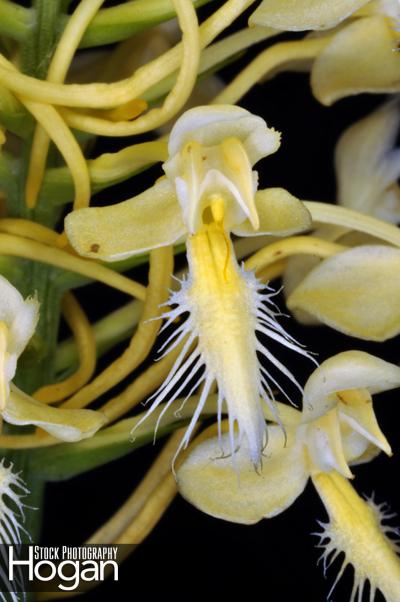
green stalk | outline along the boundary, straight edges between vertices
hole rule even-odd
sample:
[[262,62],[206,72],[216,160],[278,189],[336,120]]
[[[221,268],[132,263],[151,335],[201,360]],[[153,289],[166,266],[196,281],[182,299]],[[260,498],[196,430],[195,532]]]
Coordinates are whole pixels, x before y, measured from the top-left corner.
[[[53,286],[56,272],[53,268],[37,262],[4,258],[0,270],[8,277],[8,267],[12,271],[11,280],[24,296],[36,294],[40,302],[40,318],[37,330],[26,351],[20,359],[15,383],[28,394],[49,380],[53,372],[53,361],[57,335],[60,310],[60,292]],[[57,39],[56,34],[59,17],[60,0],[35,0],[33,9],[29,13],[34,18],[21,46],[21,67],[23,72],[36,77],[44,77]],[[45,204],[39,205],[37,210],[29,211],[25,204],[25,182],[29,159],[32,134],[24,140],[20,160],[9,163],[8,168],[14,171],[13,183],[7,186],[8,215],[17,217],[26,218],[48,225],[54,225],[58,215],[52,207],[48,208]],[[22,476],[31,492],[27,499],[25,527],[34,542],[39,542],[41,527],[41,511],[43,503],[44,482],[31,465],[31,454],[24,450],[16,450],[4,456],[14,463],[14,470],[22,470]],[[0,2],[0,16],[7,8],[14,9],[11,5],[7,7],[4,2]],[[4,169],[3,176],[7,185],[7,175]],[[7,427],[9,433],[14,427]],[[27,593],[28,600],[33,597]]]
[[[16,384],[29,394],[52,377],[53,358],[58,328],[60,295],[52,285],[55,273],[53,268],[37,262],[29,262],[23,280],[15,285],[24,296],[36,293],[40,303],[40,318],[37,330],[27,350],[19,362]],[[55,33],[60,15],[60,0],[34,0],[35,15],[34,26],[29,37],[21,47],[22,70],[29,75],[44,78],[57,38]],[[33,211],[27,209],[25,203],[25,182],[29,162],[31,137],[24,142],[22,155],[18,165],[19,169],[16,187],[8,197],[8,215],[18,217],[27,218],[46,225],[54,225],[58,214],[52,209],[42,203]]]
[[[174,17],[175,13],[170,0],[131,0],[114,7],[101,9],[89,27],[81,43],[80,48],[93,47],[118,42]],[[35,12],[7,0],[0,0],[0,34],[25,43],[30,36],[30,32],[35,16]],[[59,5],[53,9],[58,12],[60,8],[64,12],[70,1],[68,0],[58,0],[53,0],[53,5]],[[68,19],[68,15],[63,15],[57,24],[57,30],[62,31]],[[215,0],[193,0],[196,8]],[[40,20],[45,24],[50,23],[50,18],[46,16]],[[45,6],[45,10],[52,10],[51,3]]]

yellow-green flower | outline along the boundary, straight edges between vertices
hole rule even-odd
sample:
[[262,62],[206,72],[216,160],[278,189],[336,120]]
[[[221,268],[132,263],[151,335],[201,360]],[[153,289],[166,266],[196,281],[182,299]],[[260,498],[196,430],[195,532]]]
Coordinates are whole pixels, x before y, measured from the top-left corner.
[[226,455],[221,457],[220,446],[228,453],[229,449],[228,434],[208,439],[196,446],[177,472],[179,489],[185,498],[201,510],[216,517],[243,524],[253,524],[264,518],[271,518],[288,508],[301,493],[310,476],[327,509],[331,522],[323,527],[322,539],[327,540],[324,557],[345,552],[345,558],[339,578],[347,564],[354,565],[355,577],[352,601],[358,590],[362,592],[366,580],[370,580],[372,593],[379,588],[389,602],[395,602],[400,588],[400,562],[394,551],[394,545],[386,536],[387,528],[381,525],[381,518],[375,508],[361,500],[347,481],[352,475],[349,466],[368,461],[382,450],[390,455],[391,449],[377,422],[373,409],[371,395],[400,386],[400,368],[363,352],[349,351],[330,358],[314,371],[304,387],[302,414],[289,407],[285,415],[286,438],[279,426],[270,426],[268,444],[263,453],[262,467],[257,474],[249,461],[245,441],[237,452],[235,471]]
[[329,0],[264,0],[250,19],[251,25],[263,25],[284,30],[323,30],[320,35],[329,37],[329,41],[313,62],[311,70],[311,83],[314,96],[324,104],[329,105],[343,97],[363,92],[382,93],[391,93],[400,91],[400,56],[397,51],[400,38],[399,26],[400,10],[398,0],[342,0],[338,2]]
[[68,441],[75,441],[91,436],[105,423],[105,419],[100,413],[89,410],[70,410],[51,407],[32,398],[21,391],[11,382],[16,372],[18,359],[34,333],[39,318],[39,302],[34,298],[24,299],[16,288],[0,275],[0,413],[6,422],[16,425],[34,425],[39,426],[57,438]]
[[269,233],[282,235],[308,229],[311,217],[300,202],[283,189],[268,189],[257,192],[257,174],[252,168],[256,162],[277,150],[280,136],[260,118],[239,107],[219,106],[190,109],[176,122],[169,139],[169,159],[163,166],[167,177],[139,196],[112,207],[86,209],[73,212],[66,218],[66,231],[73,247],[81,254],[110,261],[186,239],[189,276],[167,303],[177,307],[165,313],[166,327],[188,312],[190,316],[171,335],[163,347],[169,346],[167,353],[183,341],[183,347],[168,377],[154,397],[148,415],[167,399],[164,412],[186,387],[194,382],[193,390],[203,383],[199,402],[181,445],[186,446],[214,381],[218,386],[218,415],[220,420],[224,401],[228,408],[230,424],[230,449],[232,453],[246,439],[251,463],[259,466],[266,433],[260,397],[274,410],[271,383],[277,384],[258,360],[257,351],[296,384],[291,372],[257,339],[256,332],[278,341],[289,348],[307,355],[285,331],[276,319],[277,313],[271,301],[272,291],[261,293],[262,286],[253,275],[237,265],[229,232],[242,236],[253,236]]

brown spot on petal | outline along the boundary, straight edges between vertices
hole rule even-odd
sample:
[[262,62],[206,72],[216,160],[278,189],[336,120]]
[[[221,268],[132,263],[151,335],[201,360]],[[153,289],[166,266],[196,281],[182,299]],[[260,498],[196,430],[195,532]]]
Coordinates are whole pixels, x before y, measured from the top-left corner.
[[100,245],[97,243],[93,243],[90,248],[90,252],[97,253],[98,253],[99,249],[100,249]]

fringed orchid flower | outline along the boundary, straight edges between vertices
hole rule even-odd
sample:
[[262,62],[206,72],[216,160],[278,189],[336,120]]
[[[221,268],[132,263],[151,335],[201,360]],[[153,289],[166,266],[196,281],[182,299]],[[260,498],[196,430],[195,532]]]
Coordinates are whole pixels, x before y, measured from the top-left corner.
[[333,2],[329,0],[264,0],[249,20],[251,25],[261,25],[289,31],[314,30],[323,30],[320,35],[326,37],[328,42],[317,55],[311,69],[311,83],[313,92],[317,99],[325,105],[329,105],[343,97],[364,92],[379,93],[391,93],[400,91],[400,56],[396,50],[400,41],[400,34],[398,26],[400,21],[400,6],[398,0],[356,0]]
[[[373,408],[371,395],[400,386],[400,368],[363,352],[348,351],[328,359],[317,368],[307,382],[304,389],[302,414],[290,407],[282,414],[287,434],[286,440],[279,426],[270,426],[268,444],[264,451],[262,469],[256,474],[252,467],[244,444],[236,454],[236,471],[228,460],[220,454],[221,438],[213,437],[196,445],[179,469],[177,475],[179,488],[184,497],[201,510],[216,517],[243,524],[253,524],[264,518],[271,518],[287,509],[301,493],[310,476],[328,512],[331,522],[323,526],[322,538],[325,564],[331,563],[342,551],[345,557],[338,579],[348,564],[354,566],[354,586],[351,598],[353,602],[358,591],[360,601],[365,583],[369,579],[372,600],[377,589],[381,590],[388,602],[396,602],[400,588],[400,559],[396,556],[394,543],[387,535],[389,530],[382,522],[383,517],[372,503],[362,501],[346,479],[353,477],[349,466],[371,460],[381,450],[391,455],[391,448],[377,422]],[[223,450],[229,451],[229,436],[226,432],[222,437]]]
[[[321,262],[314,258],[296,257],[290,259],[284,274],[284,287],[288,306],[299,321],[306,323],[322,322],[353,336],[381,341],[396,335],[400,330],[400,319],[398,299],[400,283],[397,277],[400,250],[382,244],[376,239],[333,226],[324,226],[314,231],[316,236],[350,246],[361,245],[343,252]],[[396,223],[400,218],[400,199],[398,181],[400,174],[400,149],[394,146],[400,121],[398,100],[386,104],[346,130],[337,143],[335,156],[338,191],[337,201],[340,205]]]
[[285,235],[310,228],[310,217],[301,202],[282,189],[257,190],[257,173],[251,168],[262,158],[276,151],[280,143],[280,135],[261,119],[237,106],[198,107],[188,111],[176,122],[169,138],[169,159],[163,165],[166,176],[142,194],[115,206],[74,211],[66,218],[66,231],[72,245],[80,254],[108,261],[116,260],[160,246],[186,241],[189,275],[181,284],[180,291],[172,294],[168,304],[174,307],[165,313],[166,327],[188,313],[188,317],[172,334],[163,347],[170,345],[166,354],[183,341],[182,349],[169,375],[153,399],[148,415],[166,400],[165,411],[186,387],[195,381],[192,390],[203,384],[200,399],[181,446],[186,446],[214,382],[218,385],[218,415],[221,419],[223,403],[228,407],[230,426],[230,447],[231,455],[243,442],[253,465],[259,467],[266,440],[266,429],[260,397],[273,409],[272,376],[261,364],[258,353],[295,383],[293,375],[256,337],[257,332],[270,338],[303,355],[308,355],[284,330],[276,319],[277,314],[271,301],[273,294],[268,288],[266,293],[252,272],[247,272],[237,264],[230,236],[231,232],[239,236],[255,236],[263,234]]
[[70,410],[51,407],[36,400],[21,391],[11,382],[15,376],[18,359],[24,350],[35,331],[39,316],[39,302],[34,298],[24,299],[16,288],[0,275],[0,413],[6,422],[16,425],[32,425],[39,426],[58,439],[69,441],[74,441],[90,437],[104,424],[105,420],[101,413],[88,410]]

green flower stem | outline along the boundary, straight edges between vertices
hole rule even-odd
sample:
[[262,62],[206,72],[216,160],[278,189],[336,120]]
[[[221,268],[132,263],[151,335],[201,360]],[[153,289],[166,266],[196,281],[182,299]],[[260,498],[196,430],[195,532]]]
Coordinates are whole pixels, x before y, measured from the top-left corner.
[[21,45],[22,55],[22,71],[26,74],[44,79],[59,34],[60,6],[60,0],[34,0],[34,18],[32,19],[33,25],[29,30],[29,35],[24,39],[24,43]]
[[[58,271],[50,266],[24,259],[2,258],[1,272],[8,276],[8,265],[12,273],[12,281],[24,297],[36,293],[40,303],[40,320],[35,334],[19,362],[15,383],[28,394],[52,378],[53,371],[53,361],[58,329],[60,310],[60,292],[54,286],[54,281]],[[21,68],[25,73],[42,78],[46,73],[56,39],[56,33],[61,4],[59,0],[35,0],[32,11],[18,11],[17,7],[11,3],[0,2],[0,21],[3,28],[2,15],[9,9],[14,16],[22,19],[28,14],[30,18],[26,34],[21,45]],[[25,203],[25,182],[29,158],[32,133],[32,129],[23,142],[20,160],[11,160],[6,156],[0,163],[0,182],[6,188],[8,215],[30,219],[48,225],[54,225],[58,215],[54,208],[43,204],[33,211],[27,209]],[[31,464],[31,454],[24,450],[16,450],[11,453],[6,451],[3,455],[14,463],[15,470],[20,470],[30,492],[26,502],[29,506],[26,510],[25,528],[34,542],[38,542],[40,537],[43,502],[44,482],[37,474],[36,470]],[[3,92],[0,110],[2,101],[11,112],[24,118],[18,106],[7,94]],[[15,23],[10,29],[10,36],[19,31]],[[19,429],[8,427],[8,433]],[[27,593],[27,599],[33,599],[33,595]],[[10,182],[10,172],[13,177]]]
[[[126,2],[114,7],[101,9],[89,27],[81,43],[82,48],[98,46],[118,42],[174,17],[175,13],[169,0],[134,0]],[[33,26],[35,15],[35,11],[20,6],[7,0],[0,0],[0,33],[21,42],[26,41]],[[62,31],[69,16],[64,15],[57,24],[57,30]],[[194,0],[194,5],[198,7],[214,0]],[[44,8],[52,10],[51,4],[59,4],[59,0],[53,0]],[[47,15],[41,21],[46,24],[50,23],[50,19]],[[62,2],[62,9],[69,3]]]
[[[93,331],[96,343],[96,352],[98,358],[111,349],[114,345],[125,340],[131,336],[140,318],[144,304],[138,300],[130,302],[106,316],[93,325]],[[55,373],[61,373],[76,366],[78,359],[77,347],[73,338],[69,338],[61,343],[57,348],[55,358]]]

